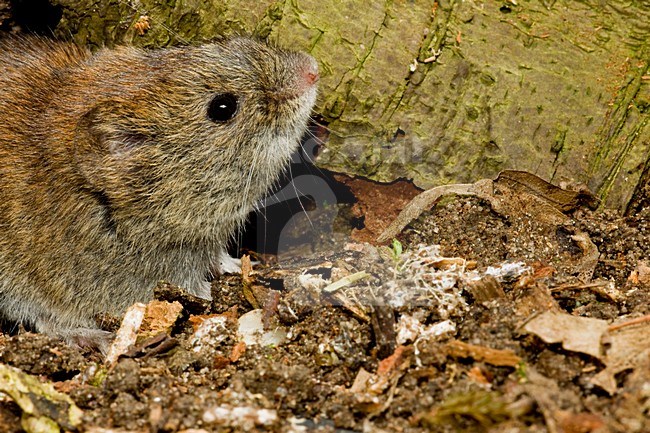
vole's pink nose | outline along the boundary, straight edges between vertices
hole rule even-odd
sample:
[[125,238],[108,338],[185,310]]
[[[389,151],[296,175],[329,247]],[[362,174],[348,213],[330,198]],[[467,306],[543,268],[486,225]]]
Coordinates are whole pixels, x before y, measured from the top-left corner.
[[301,71],[301,76],[307,86],[311,86],[317,83],[319,79],[318,65],[316,61],[313,57],[309,56],[305,56],[305,62],[304,66]]
[[318,81],[319,77],[319,74],[316,72],[308,72],[305,77],[308,84],[310,85],[314,84]]

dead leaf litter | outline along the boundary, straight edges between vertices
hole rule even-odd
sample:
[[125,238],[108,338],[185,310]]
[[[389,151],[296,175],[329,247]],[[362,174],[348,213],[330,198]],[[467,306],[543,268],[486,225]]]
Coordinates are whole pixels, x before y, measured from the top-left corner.
[[650,308],[649,303],[650,211],[626,217],[592,210],[594,199],[584,191],[565,191],[521,172],[504,172],[499,178],[426,192],[414,199],[383,238],[389,246],[350,242],[336,252],[319,254],[269,267],[247,268],[245,275],[226,275],[213,280],[211,303],[188,296],[171,285],[160,283],[153,303],[134,307],[117,332],[121,337],[111,345],[107,363],[96,351],[72,348],[48,336],[25,333],[0,335],[0,431],[159,432],[190,433],[256,431],[289,432],[510,432],[590,433],[650,431]]

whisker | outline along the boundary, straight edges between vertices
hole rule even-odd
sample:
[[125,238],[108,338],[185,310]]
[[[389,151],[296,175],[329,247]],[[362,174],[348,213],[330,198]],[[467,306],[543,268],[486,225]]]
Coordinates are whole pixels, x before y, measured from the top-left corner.
[[297,188],[293,178],[292,170],[290,165],[289,168],[291,182],[290,182],[293,188],[301,208],[307,219],[313,231],[315,228],[304,206],[300,197],[302,196],[306,197],[308,196],[304,194]]

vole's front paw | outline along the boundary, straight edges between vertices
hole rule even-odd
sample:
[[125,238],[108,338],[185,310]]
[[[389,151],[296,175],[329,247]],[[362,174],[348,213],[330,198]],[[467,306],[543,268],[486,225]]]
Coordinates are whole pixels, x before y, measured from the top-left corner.
[[233,274],[241,273],[241,259],[231,257],[224,249],[219,255],[217,259],[217,269],[221,274],[228,273],[235,273]]
[[[231,257],[224,249],[219,255],[217,259],[217,269],[220,274],[229,273],[237,274],[241,273],[241,268],[242,264],[241,259]],[[260,263],[259,261],[251,261],[251,265],[256,265]]]

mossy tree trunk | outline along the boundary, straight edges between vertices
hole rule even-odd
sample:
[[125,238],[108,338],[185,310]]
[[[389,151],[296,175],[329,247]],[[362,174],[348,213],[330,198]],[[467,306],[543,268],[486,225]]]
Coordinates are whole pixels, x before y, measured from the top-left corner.
[[[424,1],[388,0],[380,2],[295,0],[250,2],[194,0],[85,1],[53,0],[63,11],[56,33],[92,47],[120,43],[154,46],[204,40],[237,33],[254,34],[284,46],[310,51],[320,62],[323,76],[318,111],[330,122],[331,138],[317,162],[325,167],[382,181],[407,177],[423,188],[454,182],[471,182],[509,168],[527,170],[553,182],[585,183],[610,206],[625,210],[637,190],[634,204],[643,203],[639,195],[649,178],[650,127],[648,123],[650,99],[650,6],[647,2],[584,0]],[[136,23],[145,21],[151,28],[141,36]]]

